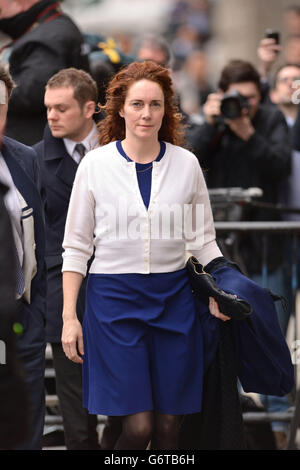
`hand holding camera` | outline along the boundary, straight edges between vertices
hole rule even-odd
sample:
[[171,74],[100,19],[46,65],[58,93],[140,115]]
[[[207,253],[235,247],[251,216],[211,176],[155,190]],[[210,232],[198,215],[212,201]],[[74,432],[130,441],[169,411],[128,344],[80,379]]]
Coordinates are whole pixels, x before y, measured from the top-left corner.
[[205,104],[204,105],[203,110],[207,124],[214,125],[222,119],[234,133],[240,138],[245,141],[249,140],[255,131],[249,116],[249,107],[248,100],[241,95],[238,91],[233,90],[225,94],[217,93],[213,93],[209,95]]
[[260,72],[263,78],[267,78],[268,75],[274,63],[278,59],[278,54],[282,49],[280,45],[280,36],[278,32],[268,29],[265,33],[265,37],[260,41],[257,52],[260,63]]
[[206,122],[211,125],[214,126],[216,123],[217,118],[221,116],[221,110],[220,112],[222,94],[216,93],[212,93],[210,94],[209,94],[205,103],[204,102],[203,111]]

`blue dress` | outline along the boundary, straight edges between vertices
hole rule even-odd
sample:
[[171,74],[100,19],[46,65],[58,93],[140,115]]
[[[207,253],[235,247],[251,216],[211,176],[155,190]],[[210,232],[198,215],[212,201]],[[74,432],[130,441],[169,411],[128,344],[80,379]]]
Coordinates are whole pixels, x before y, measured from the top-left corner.
[[[201,411],[203,376],[203,346],[202,329],[185,268],[175,272],[167,273],[133,274],[89,274],[87,286],[86,309],[83,326],[84,340],[83,381],[83,405],[92,414],[119,416],[152,410],[167,414],[180,415]],[[151,178],[152,168],[147,164],[136,164],[138,182],[145,206],[148,207],[151,191]],[[161,143],[161,150],[156,160],[163,158],[166,144]],[[121,142],[116,143],[119,152],[128,159],[122,148]]]

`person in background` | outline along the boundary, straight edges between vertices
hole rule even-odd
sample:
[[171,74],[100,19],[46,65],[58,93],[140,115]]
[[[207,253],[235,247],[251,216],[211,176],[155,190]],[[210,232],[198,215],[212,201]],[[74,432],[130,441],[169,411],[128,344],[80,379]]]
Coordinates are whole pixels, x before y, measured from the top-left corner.
[[180,97],[180,101],[182,108],[189,117],[190,121],[195,120],[201,123],[202,117],[202,108],[209,94],[213,92],[213,88],[209,82],[208,66],[206,54],[201,50],[194,50],[189,54],[180,70],[174,73],[174,80],[176,88]]
[[[61,346],[62,320],[62,278],[61,274],[62,262],[62,244],[69,201],[73,183],[79,164],[86,153],[98,145],[98,135],[96,125],[93,118],[95,114],[98,96],[97,84],[87,72],[73,68],[68,68],[60,71],[51,77],[47,82],[44,99],[48,122],[44,132],[43,140],[34,146],[39,160],[42,199],[44,204],[46,227],[46,257],[48,289],[47,294],[46,327],[46,340],[51,344],[56,382],[56,387],[63,419],[66,446],[68,450],[98,449],[97,417],[89,415],[82,406],[81,366],[70,362],[66,358]],[[85,287],[83,283],[78,302],[78,313],[82,322],[85,300]]]
[[137,60],[144,61],[151,60],[163,66],[172,68],[173,60],[172,51],[168,42],[164,37],[149,33],[139,38],[133,50],[135,56]]
[[152,61],[166,68],[170,69],[171,73],[173,77],[176,94],[176,98],[178,102],[178,106],[179,110],[183,117],[185,123],[190,122],[190,117],[184,110],[181,105],[180,91],[176,86],[176,73],[174,70],[174,59],[172,49],[169,44],[168,40],[162,36],[158,36],[153,34],[147,34],[147,35],[140,37],[138,41],[134,50],[134,54],[139,61]]
[[[45,405],[44,377],[45,371],[45,312],[46,302],[45,241],[44,218],[39,190],[37,160],[34,150],[14,140],[4,136],[1,143],[0,160],[0,181],[7,186],[8,190],[4,196],[5,205],[10,216],[13,238],[14,255],[10,262],[15,266],[15,294],[17,301],[17,311],[15,319],[18,335],[16,344],[18,359],[25,372],[25,383],[28,406],[28,418],[27,431],[16,447],[23,450],[41,450],[44,425]],[[9,100],[14,85],[11,76],[1,64],[0,69],[0,122],[1,134],[4,133]],[[7,396],[8,403],[13,397]],[[21,429],[23,417],[21,412]],[[15,404],[17,412],[19,404]]]
[[54,0],[0,0],[0,30],[5,36],[0,47],[0,59],[2,63],[7,65],[14,81],[17,86],[13,91],[10,102],[7,120],[6,135],[28,145],[36,144],[42,137],[44,128],[47,120],[43,103],[44,93],[44,88],[49,78],[62,68],[73,67],[89,70],[89,63],[83,47],[84,41],[81,33],[70,17],[63,13],[58,2]]
[[[271,87],[269,95],[270,100],[280,109],[284,116],[290,131],[292,148],[293,146],[293,131],[299,113],[300,89],[300,65],[294,64],[284,64],[276,72]],[[290,176],[283,184],[281,202],[290,208],[300,208],[300,195],[298,182],[300,174],[300,167],[298,167],[299,155],[299,151],[293,148],[291,170]],[[284,220],[300,220],[300,215],[292,212],[284,215]],[[285,325],[284,330],[285,332],[287,324]]]
[[283,19],[284,19],[284,28],[287,35],[299,35],[300,33],[300,6],[296,4],[292,4],[285,8]]
[[[274,72],[274,68],[276,62],[280,62],[280,66],[277,64],[278,70],[282,67],[289,65],[298,68],[300,64],[300,47],[300,36],[295,34],[288,37],[284,47],[276,44],[274,39],[265,38],[260,41],[257,51],[258,58],[260,63],[259,68],[261,79],[263,93],[262,94],[262,102],[265,104],[273,104],[273,102],[270,98],[270,89],[272,84],[275,85],[274,74],[276,75],[277,71]],[[286,105],[284,109],[280,109],[284,111],[284,115],[287,111],[289,116],[292,111],[294,123],[290,128],[291,145],[294,150],[300,150],[300,115],[299,108],[293,107],[291,103]],[[287,9],[287,13],[295,14],[295,24],[291,27],[295,29],[299,26],[298,24],[299,8],[295,8],[291,5],[291,10]],[[297,84],[295,84],[295,100],[299,105],[299,94],[297,91]],[[287,83],[285,94],[289,94],[289,83]],[[290,40],[294,43],[294,47],[289,48]],[[283,52],[283,62],[281,56],[281,52]],[[297,108],[298,112],[294,112]]]

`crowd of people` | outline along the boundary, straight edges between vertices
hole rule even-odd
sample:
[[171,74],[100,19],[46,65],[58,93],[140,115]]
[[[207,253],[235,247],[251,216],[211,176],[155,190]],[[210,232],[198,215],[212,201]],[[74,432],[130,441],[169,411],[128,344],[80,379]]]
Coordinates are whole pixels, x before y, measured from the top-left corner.
[[[186,436],[192,431],[204,437],[202,409],[215,413],[212,401],[207,399],[209,387],[218,386],[219,356],[212,354],[219,342],[223,348],[229,325],[241,351],[235,370],[243,388],[259,393],[266,410],[283,411],[290,406],[287,395],[293,390],[293,367],[285,340],[289,318],[294,309],[290,275],[292,250],[281,234],[274,234],[268,245],[268,289],[289,301],[285,310],[263,286],[261,240],[258,234],[248,232],[238,240],[239,268],[226,258],[216,239],[209,190],[214,188],[259,187],[264,192],[258,204],[245,207],[243,219],[249,221],[299,220],[300,196],[298,183],[300,142],[300,41],[300,9],[294,6],[285,12],[291,35],[284,50],[273,39],[265,38],[257,45],[259,68],[242,58],[230,61],[221,72],[216,90],[209,81],[203,44],[210,38],[210,1],[177,1],[166,38],[148,33],[127,54],[110,39],[83,34],[55,0],[0,0],[0,134],[1,246],[0,261],[0,338],[7,346],[7,364],[0,364],[0,448],[42,450],[45,418],[45,344],[50,345],[67,450],[134,449],[172,449],[187,448]],[[235,324],[212,298],[197,308],[184,266],[189,252],[227,289],[253,303],[252,323]],[[156,230],[155,208],[167,205],[191,205],[193,234],[192,239],[155,239],[151,234]],[[215,440],[205,441],[205,446],[244,449],[246,445],[239,430],[241,423],[236,415],[236,441],[223,440],[219,419],[206,421]],[[284,448],[288,433],[287,424],[272,423],[275,448]],[[100,443],[97,429],[99,413],[108,417]],[[243,337],[259,366],[246,366],[250,354],[240,345]],[[123,210],[131,205],[136,210],[125,220]],[[211,334],[215,341],[207,357],[205,351]],[[197,206],[204,207],[201,224],[197,218]],[[225,421],[224,407],[220,405],[218,413]],[[286,61],[278,68],[277,61],[282,55]],[[290,209],[286,212],[277,210],[279,205]],[[192,422],[184,416],[195,416]]]

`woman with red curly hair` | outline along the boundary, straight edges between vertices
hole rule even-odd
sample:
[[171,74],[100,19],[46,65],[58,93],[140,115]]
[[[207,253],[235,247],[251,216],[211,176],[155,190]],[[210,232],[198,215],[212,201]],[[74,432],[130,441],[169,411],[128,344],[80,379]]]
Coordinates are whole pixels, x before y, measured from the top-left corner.
[[[83,363],[83,383],[84,405],[93,414],[121,417],[122,430],[115,444],[114,449],[146,449],[150,440],[152,449],[177,449],[180,416],[201,411],[203,372],[203,351],[202,332],[185,266],[187,255],[191,252],[204,265],[221,255],[215,240],[215,230],[206,186],[197,158],[189,151],[180,146],[183,141],[183,125],[175,104],[171,78],[168,69],[148,61],[140,63],[135,62],[120,71],[109,83],[105,108],[106,116],[99,124],[99,147],[85,156],[79,166],[73,188],[66,225],[64,243],[63,284],[64,298],[62,342],[66,355],[75,362]],[[88,260],[95,253],[89,272],[83,333],[76,315],[76,299],[82,279],[86,274]],[[210,312],[225,321],[228,317],[221,314],[216,303],[211,299]]]
[[149,61],[142,64],[136,62],[120,71],[111,81],[107,91],[107,100],[104,108],[106,112],[106,118],[98,123],[99,133],[99,142],[101,146],[115,140],[123,140],[125,137],[125,123],[119,112],[123,106],[126,98],[127,91],[132,84],[140,80],[148,80],[158,84],[161,88],[164,95],[164,116],[161,127],[158,133],[158,140],[165,141],[177,145],[182,145],[183,142],[184,132],[182,121],[182,117],[178,110],[174,97],[174,93],[172,85],[172,81],[168,70]]

